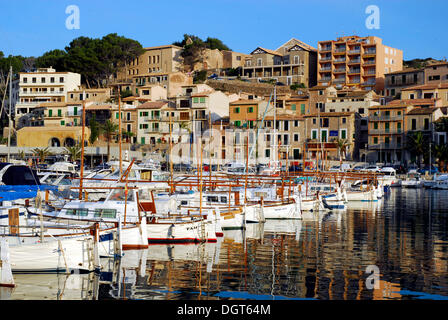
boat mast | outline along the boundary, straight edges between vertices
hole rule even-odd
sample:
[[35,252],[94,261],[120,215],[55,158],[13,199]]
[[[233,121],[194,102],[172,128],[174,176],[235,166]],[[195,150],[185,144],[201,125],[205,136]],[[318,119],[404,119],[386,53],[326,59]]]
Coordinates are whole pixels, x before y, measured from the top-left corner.
[[170,111],[169,122],[169,145],[170,149],[169,153],[170,167],[170,181],[171,179],[170,193],[174,193],[173,175],[173,171],[172,152],[172,118],[171,113]]
[[122,119],[121,108],[121,90],[119,86],[118,102],[118,106],[119,122],[118,126],[119,136],[119,173],[121,177],[122,171],[122,140],[121,123]]
[[83,186],[84,165],[84,159],[85,139],[85,91],[83,91],[83,95],[82,114],[82,130],[81,145],[82,143],[81,149],[80,170],[80,183],[79,196],[79,200],[82,200]]
[[9,108],[8,115],[9,113],[8,128],[8,155],[7,159],[9,163],[10,160],[10,146],[11,128],[11,118],[12,100],[12,67],[10,64],[9,88]]
[[277,150],[277,142],[276,117],[276,85],[274,85],[274,124],[274,142],[273,146],[274,150],[273,155],[275,169],[277,166],[276,158]]

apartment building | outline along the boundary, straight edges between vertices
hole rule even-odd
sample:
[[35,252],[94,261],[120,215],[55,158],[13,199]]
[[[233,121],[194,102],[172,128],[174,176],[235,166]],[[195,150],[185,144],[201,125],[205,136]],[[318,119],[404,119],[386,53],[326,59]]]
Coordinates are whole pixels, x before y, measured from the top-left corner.
[[116,75],[116,80],[119,81],[131,79],[133,76],[138,75],[156,73],[167,73],[178,72],[182,70],[182,58],[181,56],[182,48],[174,45],[164,45],[158,46],[144,48],[144,53],[137,58],[136,58],[128,65],[122,68]]
[[403,63],[403,51],[383,44],[381,38],[370,36],[366,37],[352,36],[346,36],[344,37],[339,37],[335,40],[318,41],[318,71],[317,73],[318,85],[358,86],[365,90],[374,90],[378,93],[383,93],[384,89],[384,74],[401,70]]
[[401,96],[401,91],[405,88],[413,86],[425,84],[425,70],[423,69],[408,68],[406,69],[392,72],[385,74],[385,86],[384,95],[388,100],[400,98]]
[[426,100],[429,99],[433,99],[435,104],[434,106],[448,106],[448,82],[444,83],[440,82],[438,83],[433,83],[415,86],[410,87],[402,89],[402,100],[413,100],[418,99],[416,100],[422,99]]
[[316,73],[317,53],[316,49],[298,40],[293,38],[275,50],[266,49],[262,47],[258,47],[250,53],[250,56],[245,58],[245,62],[242,71],[242,78],[254,81],[269,81],[273,79],[287,85],[291,85],[295,83],[299,84],[303,84],[307,87],[313,87],[316,83]]
[[424,68],[425,76],[425,83],[428,84],[433,84],[448,81],[448,62],[444,61],[440,62],[429,65]]
[[405,134],[407,130],[406,113],[413,108],[411,105],[399,100],[396,100],[386,105],[373,106],[369,108],[369,141],[367,157],[367,162],[396,163],[402,163],[405,159],[404,155],[405,143]]
[[243,67],[245,59],[250,55],[227,50],[224,50],[220,52],[222,52],[223,60],[223,68],[226,69],[234,69],[238,68]]
[[108,88],[96,88],[94,89],[80,89],[72,90],[67,92],[67,102],[80,102],[84,100],[93,102],[98,103],[103,103],[109,100],[111,96],[110,95],[110,89]]
[[339,160],[339,153],[337,141],[339,139],[347,140],[348,145],[346,151],[345,159],[357,161],[361,158],[359,151],[360,147],[358,138],[360,134],[360,115],[356,112],[350,111],[348,112],[324,112],[304,115],[304,151],[307,159],[334,160]]
[[[124,104],[120,107],[121,111],[121,131],[125,133],[122,138],[122,142],[133,143],[138,143],[138,107],[131,105]],[[105,111],[110,110],[111,116],[110,120],[116,124],[119,124],[119,107],[116,105],[112,105],[110,109],[106,109],[107,106],[95,106],[87,107],[86,110],[94,111]],[[95,114],[102,119],[104,118],[101,115]]]
[[67,93],[78,88],[81,82],[81,75],[76,73],[66,72],[56,72],[56,70],[50,67],[51,68],[39,68],[34,72],[22,73],[18,74],[20,78],[19,83],[19,99],[16,105],[15,114],[16,123],[20,118],[20,117],[30,112],[40,104],[42,103],[55,102],[67,102]]

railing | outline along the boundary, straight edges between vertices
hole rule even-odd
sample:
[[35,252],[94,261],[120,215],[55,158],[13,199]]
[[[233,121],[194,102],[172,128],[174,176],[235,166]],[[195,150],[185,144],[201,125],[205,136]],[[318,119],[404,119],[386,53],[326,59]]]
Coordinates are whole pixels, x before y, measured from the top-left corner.
[[343,62],[347,61],[346,60],[345,58],[340,58],[342,59],[334,59],[334,63]]
[[324,46],[320,48],[320,51],[331,51],[332,50],[332,46],[327,46],[329,45],[325,46]]
[[346,69],[335,69],[334,72],[337,73],[345,73],[346,71]]
[[369,120],[372,121],[392,121],[403,120],[403,116],[392,116],[381,115],[377,116],[369,116]]
[[376,50],[366,50],[364,53],[364,55],[376,54]]
[[362,51],[359,49],[354,49],[356,50],[352,50],[348,51],[348,54],[358,54]]
[[351,74],[355,74],[360,73],[360,69],[350,69],[348,73]]
[[359,59],[352,59],[354,60],[350,60],[349,59],[348,64],[358,64],[362,61]]
[[346,48],[336,48],[334,51],[334,52],[339,53],[341,53],[346,52]]
[[375,65],[376,63],[376,61],[374,60],[372,61],[366,61],[362,64],[365,65]]
[[345,83],[346,81],[346,79],[344,78],[340,79],[342,78],[336,78],[338,79],[334,79],[333,82],[336,83]]
[[374,134],[402,134],[403,132],[403,130],[401,129],[369,129],[369,135]]
[[319,80],[320,81],[331,81],[331,77],[324,77]]
[[400,149],[402,148],[402,144],[400,143],[379,143],[377,144],[369,144],[369,149],[377,150],[378,149]]
[[324,68],[320,68],[320,71],[331,71],[331,67],[322,67]]
[[323,57],[319,60],[322,61],[331,61],[332,58],[330,57]]

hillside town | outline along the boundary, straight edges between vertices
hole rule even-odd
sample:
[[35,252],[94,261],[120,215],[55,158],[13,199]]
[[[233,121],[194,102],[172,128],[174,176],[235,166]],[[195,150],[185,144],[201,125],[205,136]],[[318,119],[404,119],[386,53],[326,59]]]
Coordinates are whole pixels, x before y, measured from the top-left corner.
[[[1,156],[16,159],[37,158],[38,148],[45,148],[52,157],[63,155],[66,149],[80,144],[83,130],[82,114],[85,110],[85,163],[97,164],[120,157],[118,143],[122,143],[122,156],[143,161],[149,157],[161,162],[169,161],[169,144],[176,152],[172,159],[176,163],[192,164],[195,139],[213,130],[213,151],[204,156],[205,163],[224,165],[230,161],[245,161],[247,142],[256,149],[249,160],[253,164],[266,164],[273,160],[279,161],[283,166],[298,165],[314,159],[346,161],[407,166],[448,161],[446,148],[448,92],[448,62],[434,60],[419,68],[404,67],[403,51],[383,43],[383,39],[376,37],[343,36],[333,40],[318,41],[316,47],[293,38],[274,50],[264,48],[262,44],[249,53],[215,49],[203,49],[198,60],[192,63],[182,56],[184,48],[175,44],[144,48],[143,53],[110,77],[105,86],[91,87],[81,82],[82,74],[59,70],[51,66],[13,75],[11,104],[6,98],[3,105],[3,118],[11,117],[11,132],[6,124],[3,129],[3,141],[10,140],[1,149]],[[108,125],[107,129],[92,135],[92,124],[98,127]],[[432,160],[428,159],[430,147],[433,153]],[[123,135],[117,134],[119,125]]]

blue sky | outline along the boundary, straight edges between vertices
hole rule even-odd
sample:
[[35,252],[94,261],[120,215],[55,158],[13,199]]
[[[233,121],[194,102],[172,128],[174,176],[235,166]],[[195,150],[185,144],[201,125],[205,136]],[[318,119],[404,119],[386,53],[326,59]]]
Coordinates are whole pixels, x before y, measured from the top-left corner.
[[[219,38],[233,50],[238,52],[249,53],[258,46],[275,49],[293,37],[315,47],[318,41],[334,39],[339,36],[356,34],[362,36],[373,35],[383,38],[384,44],[403,50],[405,59],[433,57],[440,60],[448,56],[447,15],[448,0],[307,0],[145,0],[129,0],[125,1],[101,0],[0,0],[0,10],[2,17],[0,21],[0,50],[9,55],[38,56],[51,49],[63,49],[73,39],[80,36],[99,38],[111,32],[137,40],[145,47],[167,44],[183,39],[183,33],[194,34],[204,39],[209,36]],[[68,5],[77,5],[80,11],[80,30],[68,30],[65,25],[68,15],[65,11]],[[376,5],[380,11],[380,29],[366,29],[365,22],[368,16],[365,12],[368,5]]]

